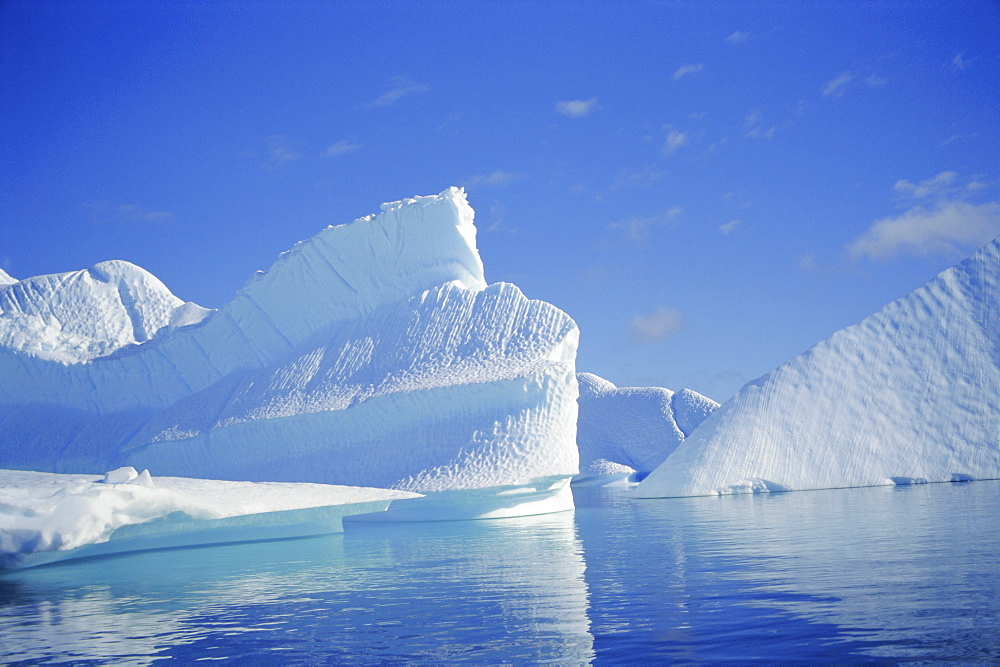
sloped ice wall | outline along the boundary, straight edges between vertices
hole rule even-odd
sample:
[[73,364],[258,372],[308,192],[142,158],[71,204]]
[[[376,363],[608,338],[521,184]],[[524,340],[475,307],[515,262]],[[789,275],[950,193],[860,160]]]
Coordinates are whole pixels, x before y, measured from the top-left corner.
[[748,384],[703,423],[635,491],[641,498],[864,486],[1000,478],[1000,243],[998,239],[920,288],[854,326],[842,330],[764,376]]

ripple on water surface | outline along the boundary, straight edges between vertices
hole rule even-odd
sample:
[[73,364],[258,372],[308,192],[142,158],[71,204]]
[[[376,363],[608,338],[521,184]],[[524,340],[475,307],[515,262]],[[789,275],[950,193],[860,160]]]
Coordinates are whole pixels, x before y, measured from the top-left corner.
[[302,661],[525,662],[743,661],[1000,660],[1000,559],[998,481],[685,499],[632,500],[620,489],[580,489],[575,513],[493,521],[356,525],[346,534],[300,540],[154,552],[88,560],[5,574],[0,580],[0,661],[151,661],[164,658]]

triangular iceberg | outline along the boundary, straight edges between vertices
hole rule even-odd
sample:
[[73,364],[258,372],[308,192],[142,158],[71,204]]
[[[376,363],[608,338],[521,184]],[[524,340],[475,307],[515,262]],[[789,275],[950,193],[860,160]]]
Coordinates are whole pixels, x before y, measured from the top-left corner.
[[1000,238],[920,288],[859,323],[838,332],[764,376],[748,384],[703,423],[635,490],[639,497],[664,497],[903,484],[1000,478]]

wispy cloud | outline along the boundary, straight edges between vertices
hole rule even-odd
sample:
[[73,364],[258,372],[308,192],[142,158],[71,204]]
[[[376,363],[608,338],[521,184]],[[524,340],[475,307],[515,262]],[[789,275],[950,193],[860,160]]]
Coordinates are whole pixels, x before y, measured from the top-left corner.
[[288,136],[284,134],[275,134],[270,136],[266,140],[265,167],[279,167],[301,159],[304,155],[292,149]]
[[822,90],[823,97],[841,97],[856,77],[851,71],[845,71],[832,79],[826,83]]
[[671,79],[675,81],[683,77],[702,71],[706,65],[703,64],[685,64],[680,67],[671,75]]
[[487,187],[503,187],[524,176],[523,174],[501,170],[497,169],[490,173],[471,176],[463,180],[464,187],[473,188],[480,186]]
[[915,183],[905,179],[897,180],[892,187],[896,194],[907,198],[920,199],[931,197],[942,197],[952,194],[959,175],[953,171],[944,171],[932,177]]
[[889,79],[880,75],[875,73],[871,73],[865,80],[866,85],[873,88],[877,87],[881,87],[885,85],[889,82]]
[[652,166],[641,169],[624,169],[619,171],[614,181],[610,187],[610,190],[615,191],[631,187],[647,187],[663,178],[667,172]]
[[767,126],[763,121],[763,116],[759,110],[754,110],[745,118],[743,126],[743,132],[745,137],[756,139],[764,139],[768,140],[773,139],[778,129],[776,125]]
[[1000,202],[973,203],[968,200],[987,188],[987,184],[975,177],[962,178],[954,171],[944,171],[930,178],[915,182],[905,179],[898,180],[893,186],[894,194],[909,208],[901,214],[878,219],[858,238],[846,247],[848,256],[853,262],[865,258],[878,261],[889,260],[901,255],[923,256],[942,255],[951,258],[957,258],[1000,235]]
[[873,260],[890,260],[901,254],[918,256],[941,255],[954,258],[964,255],[968,250],[981,246],[1000,235],[1000,204],[992,202],[977,205],[962,201],[940,202],[931,208],[921,206],[915,207],[898,216],[884,218],[875,222],[864,234],[847,247],[848,256],[855,261],[866,257]]
[[633,340],[638,343],[648,343],[657,342],[665,339],[683,327],[683,320],[679,310],[658,305],[650,315],[637,314],[630,319],[628,324]]
[[959,52],[954,56],[950,62],[953,71],[958,71],[963,70],[970,66],[974,62],[975,58],[969,59],[965,59],[965,52]]
[[719,231],[724,235],[728,235],[744,223],[741,219],[735,219],[723,224],[718,227]]
[[634,216],[610,223],[607,229],[620,230],[624,233],[626,239],[635,243],[641,243],[647,240],[651,232],[655,228],[665,226],[680,216],[684,211],[679,207],[675,206],[660,214],[646,217]]
[[682,147],[688,143],[688,135],[676,129],[669,129],[668,133],[663,145],[662,152],[664,156],[670,156]]
[[374,100],[367,106],[374,107],[386,107],[392,105],[404,97],[413,94],[424,93],[430,91],[430,86],[426,84],[414,81],[404,76],[394,76],[390,81],[391,86],[390,89]]
[[598,104],[598,98],[596,97],[587,100],[573,100],[561,101],[556,104],[556,110],[560,113],[566,116],[576,118],[586,116],[600,108]]
[[957,133],[951,135],[942,141],[937,144],[940,148],[951,144],[958,141],[962,141],[975,138],[978,136],[978,133],[968,134],[963,134]]
[[728,43],[732,45],[737,45],[742,44],[748,41],[750,37],[749,33],[743,31],[737,30],[730,34],[725,40]]
[[322,156],[325,157],[337,157],[356,150],[361,147],[361,144],[351,142],[347,140],[341,140],[328,147]]
[[151,224],[159,224],[166,223],[174,219],[176,215],[172,212],[154,209],[130,203],[117,204],[107,200],[83,202],[82,207],[89,211],[92,224],[109,224],[114,223],[126,225]]

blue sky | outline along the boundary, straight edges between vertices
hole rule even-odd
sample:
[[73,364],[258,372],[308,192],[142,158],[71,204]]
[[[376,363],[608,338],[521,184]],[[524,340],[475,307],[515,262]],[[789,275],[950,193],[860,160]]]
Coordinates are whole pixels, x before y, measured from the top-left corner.
[[1000,10],[997,2],[403,2],[7,2],[0,11],[0,267],[17,278],[88,267],[104,259],[127,259],[155,273],[179,296],[215,308],[226,302],[254,270],[267,268],[281,251],[323,229],[377,211],[379,203],[463,185],[476,212],[488,281],[506,280],[572,314],[583,330],[577,366],[623,385],[687,386],[722,401],[743,384],[920,285],[1000,233]]

